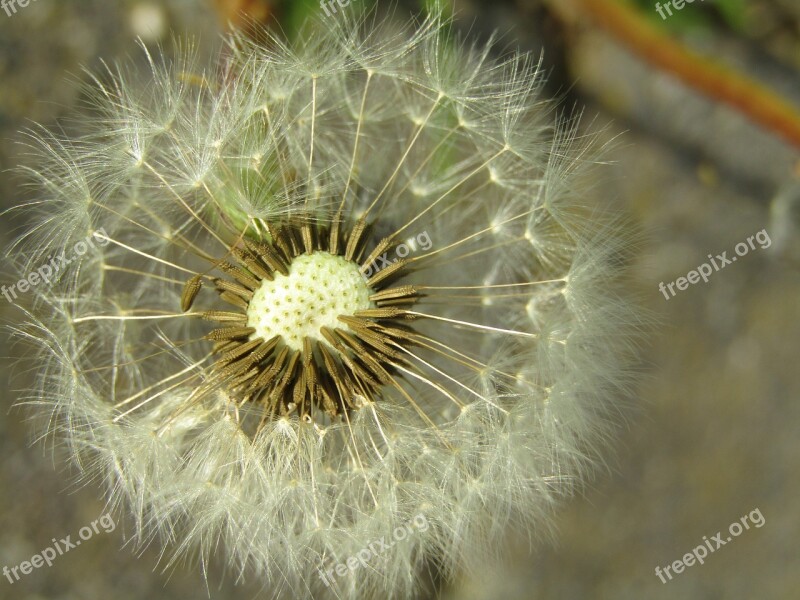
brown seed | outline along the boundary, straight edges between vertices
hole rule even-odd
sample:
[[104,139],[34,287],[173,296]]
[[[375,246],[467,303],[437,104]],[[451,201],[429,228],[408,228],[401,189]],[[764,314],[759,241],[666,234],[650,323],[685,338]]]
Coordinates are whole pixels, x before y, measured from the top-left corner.
[[202,274],[197,274],[187,281],[184,286],[181,298],[181,306],[182,312],[186,312],[190,310],[196,298],[202,287]]

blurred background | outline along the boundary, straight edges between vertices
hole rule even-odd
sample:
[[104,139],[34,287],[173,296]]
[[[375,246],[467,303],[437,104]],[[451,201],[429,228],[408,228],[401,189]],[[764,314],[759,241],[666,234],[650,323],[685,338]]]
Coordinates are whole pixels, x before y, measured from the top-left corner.
[[[792,599],[800,589],[800,379],[798,372],[800,325],[800,4],[795,0],[724,0],[656,3],[650,0],[459,0],[453,4],[457,32],[481,41],[500,32],[500,53],[517,47],[543,55],[549,78],[547,93],[562,100],[564,109],[583,107],[585,129],[616,140],[591,194],[600,203],[619,206],[647,232],[647,240],[634,260],[632,289],[662,321],[642,354],[644,380],[627,403],[632,405],[607,469],[558,514],[558,538],[534,545],[509,533],[507,562],[468,574],[439,592],[446,600],[519,599]],[[242,22],[242,13],[293,36],[306,17],[321,11],[317,0],[35,0],[10,16],[0,9],[0,210],[20,203],[31,194],[9,170],[22,162],[19,130],[34,121],[50,126],[81,103],[81,68],[99,69],[101,59],[140,58],[135,39],[168,43],[172,33],[194,37],[211,54],[227,26]],[[13,408],[25,379],[14,362],[7,332],[1,333],[0,388],[4,390],[0,420],[0,564],[12,567],[101,516],[103,501],[97,488],[74,488],[59,453],[32,442],[24,411]],[[117,527],[12,584],[0,577],[0,599],[51,600],[229,598],[269,597],[256,583],[236,586],[213,564],[208,588],[196,566],[180,566],[165,573],[159,568],[157,548],[136,555],[126,544],[128,524],[117,518]],[[708,255],[728,251],[763,229],[772,241],[667,301],[658,288],[704,263]],[[766,523],[749,530],[665,584],[654,573],[757,508]],[[402,21],[425,10],[419,1],[379,2],[378,10]],[[26,224],[18,215],[0,215],[0,243],[5,248]],[[11,324],[21,315],[0,297],[0,320]],[[352,0],[337,10],[362,11],[374,6],[372,0]],[[14,281],[7,268],[0,270],[0,284]]]

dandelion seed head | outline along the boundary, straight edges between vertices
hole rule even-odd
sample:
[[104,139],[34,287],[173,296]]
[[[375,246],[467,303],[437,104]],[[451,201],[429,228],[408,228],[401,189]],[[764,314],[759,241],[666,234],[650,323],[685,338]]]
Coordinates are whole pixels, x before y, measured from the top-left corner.
[[[590,140],[578,139],[575,121],[558,122],[540,95],[543,74],[538,63],[525,56],[494,60],[489,49],[454,41],[437,14],[408,31],[341,18],[293,47],[276,36],[261,44],[234,33],[214,69],[201,64],[194,49],[182,48],[174,61],[143,48],[151,69],[145,77],[122,65],[92,80],[94,112],[84,119],[88,133],[77,142],[36,130],[28,141],[41,166],[27,168],[38,190],[36,226],[15,246],[21,268],[31,269],[101,227],[104,241],[36,291],[36,305],[17,332],[35,345],[39,380],[30,402],[47,415],[47,432],[65,442],[82,477],[103,483],[111,505],[128,508],[139,543],[165,543],[169,566],[190,555],[205,563],[220,554],[238,577],[260,577],[276,597],[411,598],[427,565],[436,564],[445,579],[498,558],[508,528],[544,533],[552,526],[553,507],[591,472],[610,433],[617,399],[627,388],[640,317],[632,305],[613,290],[629,241],[619,220],[603,216],[585,196],[582,175],[593,157]],[[319,577],[420,516],[428,523],[345,575]]]

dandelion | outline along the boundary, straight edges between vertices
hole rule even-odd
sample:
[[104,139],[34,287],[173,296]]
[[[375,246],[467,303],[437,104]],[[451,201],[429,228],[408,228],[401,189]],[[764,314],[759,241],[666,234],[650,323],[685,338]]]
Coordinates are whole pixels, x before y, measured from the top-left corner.
[[[580,174],[592,155],[571,122],[559,122],[540,94],[542,71],[528,55],[495,62],[488,49],[459,45],[446,36],[441,17],[434,15],[410,32],[340,18],[292,47],[275,37],[256,43],[234,34],[227,41],[217,69],[203,70],[189,49],[172,61],[144,50],[151,71],[143,83],[128,66],[112,67],[92,81],[93,113],[84,119],[81,138],[31,132],[31,147],[44,161],[29,173],[38,183],[38,225],[20,242],[22,270],[99,230],[103,243],[70,264],[52,286],[42,286],[20,335],[36,344],[40,378],[29,402],[48,417],[48,431],[66,443],[83,478],[102,482],[111,505],[128,507],[140,543],[162,540],[174,558],[223,556],[239,578],[256,574],[276,597],[407,598],[418,593],[421,572],[434,566],[446,579],[497,557],[509,526],[539,534],[549,529],[553,505],[589,472],[607,435],[615,398],[626,388],[636,312],[613,292],[619,257],[629,244],[616,221],[603,218],[583,196]],[[326,576],[377,540],[394,540],[345,575]],[[422,514],[427,525],[395,540],[392,534]],[[422,232],[430,243],[409,252]]]

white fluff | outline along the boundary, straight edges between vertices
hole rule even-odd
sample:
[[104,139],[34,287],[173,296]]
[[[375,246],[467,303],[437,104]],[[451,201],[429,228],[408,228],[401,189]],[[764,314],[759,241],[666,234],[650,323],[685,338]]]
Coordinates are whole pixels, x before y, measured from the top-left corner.
[[[23,240],[23,270],[103,227],[110,243],[73,263],[56,284],[37,288],[38,303],[19,333],[38,344],[39,385],[30,401],[49,415],[49,431],[65,442],[84,477],[103,481],[112,504],[126,506],[134,516],[139,541],[161,540],[176,557],[223,555],[239,576],[259,575],[275,597],[410,598],[417,593],[421,570],[435,565],[448,578],[461,569],[483,568],[499,555],[506,527],[541,533],[550,528],[553,505],[588,473],[609,433],[616,400],[627,385],[638,313],[614,292],[619,255],[630,248],[619,226],[583,197],[580,173],[592,155],[567,124],[554,124],[552,107],[539,96],[543,73],[528,55],[494,63],[486,49],[458,45],[445,35],[440,17],[430,18],[413,31],[394,33],[376,23],[350,23],[341,14],[292,49],[276,38],[263,46],[232,36],[218,70],[202,69],[190,56],[173,64],[154,55],[144,83],[123,66],[94,82],[95,113],[85,117],[86,135],[74,140],[33,132],[31,145],[44,160],[30,172],[39,185],[39,225]],[[243,229],[310,209],[321,223],[330,219],[343,200],[346,216],[374,215],[377,239],[400,228],[402,239],[427,231],[432,247],[415,255],[415,270],[403,281],[429,287],[414,310],[429,316],[408,323],[437,342],[407,350],[415,368],[395,373],[407,395],[392,389],[342,420],[307,424],[293,417],[270,420],[256,433],[240,425],[254,406],[236,406],[223,388],[198,395],[208,376],[210,344],[199,341],[209,324],[180,314],[181,286],[206,264],[185,250],[186,243],[219,258],[233,240],[225,221]],[[421,514],[429,525],[326,586],[317,574],[351,557]]]

